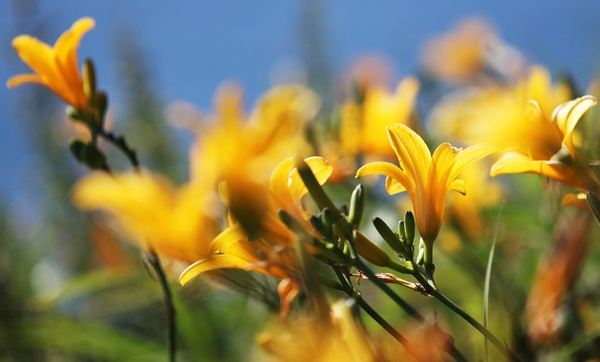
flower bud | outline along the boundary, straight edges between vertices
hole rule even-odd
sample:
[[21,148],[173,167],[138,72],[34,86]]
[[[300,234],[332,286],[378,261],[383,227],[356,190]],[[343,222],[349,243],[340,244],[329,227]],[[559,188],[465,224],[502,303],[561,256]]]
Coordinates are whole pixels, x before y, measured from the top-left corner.
[[83,66],[82,79],[83,77],[83,90],[86,97],[88,101],[88,104],[94,104],[95,100],[96,84],[96,79],[94,66],[91,59],[86,59]]
[[97,148],[95,144],[91,143],[86,143],[78,139],[73,139],[70,143],[69,147],[72,153],[78,161],[84,163],[91,169],[107,169],[107,163],[106,156]]
[[354,227],[359,228],[363,214],[365,203],[365,198],[363,185],[359,184],[355,189],[352,194],[348,218],[350,225]]
[[413,213],[410,211],[406,211],[404,221],[404,228],[405,232],[406,242],[410,250],[414,242],[415,234],[415,221]]

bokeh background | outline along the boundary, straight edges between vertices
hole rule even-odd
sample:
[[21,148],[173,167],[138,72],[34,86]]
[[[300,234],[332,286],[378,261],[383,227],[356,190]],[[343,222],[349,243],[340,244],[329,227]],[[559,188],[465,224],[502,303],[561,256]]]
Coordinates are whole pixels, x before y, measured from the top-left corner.
[[[9,44],[18,34],[31,34],[51,44],[81,16],[95,18],[97,27],[84,37],[79,51],[80,61],[87,57],[95,61],[99,87],[109,92],[111,128],[126,135],[138,149],[143,163],[179,182],[187,177],[188,150],[193,137],[184,127],[190,104],[204,114],[211,110],[214,92],[225,81],[235,81],[243,87],[248,108],[273,84],[292,81],[306,83],[320,94],[326,107],[342,100],[343,78],[357,58],[376,55],[386,59],[391,72],[390,87],[407,75],[421,75],[420,61],[424,44],[433,36],[443,34],[467,17],[478,17],[488,22],[508,45],[522,53],[530,64],[541,63],[555,75],[569,75],[578,89],[585,89],[595,76],[600,58],[600,2],[561,0],[484,2],[431,0],[426,2],[340,0],[252,1],[60,1],[6,0],[0,1],[0,80],[27,70]],[[76,179],[88,171],[70,156],[66,140],[78,132],[63,115],[64,105],[47,90],[29,85],[0,92],[0,334],[0,357],[9,360],[164,360],[162,300],[158,287],[144,272],[135,248],[118,242],[119,237],[69,205],[69,191]],[[263,305],[230,292],[215,293],[211,284],[202,282],[176,295],[180,318],[182,357],[192,360],[259,360],[252,339],[269,315]],[[526,291],[542,248],[534,242],[531,253],[519,260],[531,261],[520,272],[519,287]],[[478,282],[463,286],[462,294],[467,307],[481,302],[467,297],[480,293]],[[528,226],[542,240],[552,233],[552,221]],[[477,338],[460,332],[463,346]],[[462,271],[455,279],[467,283]],[[484,260],[488,248],[479,248]]]

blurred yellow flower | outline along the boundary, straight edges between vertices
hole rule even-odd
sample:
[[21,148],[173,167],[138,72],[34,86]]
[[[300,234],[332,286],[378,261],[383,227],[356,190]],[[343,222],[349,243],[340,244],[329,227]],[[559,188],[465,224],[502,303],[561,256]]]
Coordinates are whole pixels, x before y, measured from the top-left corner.
[[478,163],[464,169],[459,176],[465,181],[465,188],[469,190],[466,195],[452,198],[449,203],[448,210],[450,218],[455,221],[460,229],[469,239],[473,240],[482,236],[485,226],[481,213],[483,209],[494,206],[500,201],[502,194],[500,183],[491,181],[489,174],[489,168],[483,163]]
[[423,51],[422,59],[425,69],[433,75],[450,84],[458,84],[466,82],[476,75],[480,74],[483,70],[485,51],[486,45],[500,41],[493,30],[485,21],[475,18],[470,18],[463,21],[459,24],[450,33],[440,36],[434,37],[425,44]]
[[274,323],[257,337],[258,344],[267,352],[279,361],[286,362],[302,362],[306,361],[325,362],[345,361],[352,362],[366,362],[378,360],[377,355],[367,336],[367,332],[356,322],[355,318],[346,301],[340,300],[331,306],[330,315],[331,321],[320,321],[313,318],[293,318],[292,316]]
[[362,151],[368,158],[388,158],[393,159],[394,155],[393,149],[388,144],[385,128],[396,123],[401,123],[414,127],[411,121],[411,117],[415,104],[420,85],[416,77],[407,77],[398,84],[395,93],[389,93],[383,86],[374,86],[366,88],[363,102],[360,106],[353,102],[348,102],[342,106],[342,123],[340,127],[340,153],[345,154],[355,155]]
[[262,225],[268,207],[267,202],[268,198],[260,197],[260,190],[270,173],[280,160],[299,152],[304,145],[303,134],[304,125],[317,114],[320,105],[318,97],[311,91],[303,86],[291,85],[275,87],[263,95],[250,115],[244,113],[242,92],[236,85],[226,84],[218,90],[215,100],[215,111],[209,125],[199,131],[198,140],[192,152],[191,180],[202,180],[216,185],[223,181],[227,186],[227,196],[224,200],[228,209],[245,230],[251,239],[260,231],[255,227]]
[[82,36],[95,26],[94,20],[90,18],[81,18],[73,24],[71,28],[62,34],[55,44],[53,48],[37,39],[31,36],[23,35],[17,37],[11,42],[21,59],[33,70],[35,74],[23,74],[11,77],[7,83],[8,89],[26,83],[34,83],[41,84],[49,88],[60,97],[63,101],[77,109],[82,110],[86,109],[88,101],[84,91],[83,81],[78,68],[77,52]]
[[587,163],[580,155],[576,149],[573,138],[575,128],[580,118],[586,111],[597,103],[596,99],[591,96],[585,96],[559,105],[555,110],[550,121],[544,116],[537,103],[533,101],[528,104],[527,116],[528,120],[521,128],[513,129],[515,139],[517,146],[507,150],[504,154],[492,167],[491,175],[522,173],[533,173],[545,176],[559,181],[581,191],[590,191],[598,196],[600,189],[599,181]]
[[118,223],[142,248],[151,247],[160,254],[186,262],[192,263],[209,255],[209,242],[218,233],[214,216],[205,211],[218,209],[213,200],[210,190],[205,189],[199,184],[189,184],[176,188],[159,174],[145,173],[128,173],[113,175],[105,173],[92,173],[81,180],[74,186],[73,197],[76,207],[87,210],[103,210],[112,215]]
[[[268,188],[264,185],[253,190],[253,194],[247,196],[253,200],[261,199],[266,206],[265,214],[261,219],[260,224],[256,226],[257,236],[250,241],[244,227],[234,219],[230,220],[231,225],[214,239],[210,245],[210,256],[197,261],[185,270],[180,277],[180,281],[183,285],[196,276],[204,272],[216,269],[229,268],[235,268],[251,270],[284,279],[278,290],[282,294],[282,311],[286,312],[290,305],[284,303],[289,293],[293,293],[290,303],[301,288],[301,283],[299,279],[298,262],[293,249],[293,241],[296,235],[278,218],[278,210],[282,209],[290,214],[308,230],[313,230],[306,220],[306,212],[301,208],[300,200],[308,191],[304,185],[294,165],[294,158],[290,157],[281,162],[272,173]],[[322,185],[332,173],[332,167],[321,157],[312,157],[305,160]]]
[[386,189],[390,195],[405,191],[409,194],[414,210],[416,222],[421,236],[427,245],[431,246],[438,234],[442,222],[447,194],[451,189],[465,193],[463,180],[457,179],[458,174],[469,164],[497,151],[496,147],[489,144],[479,144],[463,150],[452,147],[449,143],[443,143],[435,151],[432,157],[428,148],[422,138],[408,127],[401,124],[396,124],[387,128],[389,140],[397,156],[400,167],[387,162],[374,162],[361,167],[357,172],[356,177],[361,177],[366,175],[379,174],[387,176],[386,183]]
[[522,79],[513,86],[491,86],[472,88],[455,92],[437,104],[431,113],[432,130],[438,137],[465,145],[470,145],[482,142],[490,142],[503,149],[518,146],[519,138],[515,136],[514,129],[522,129],[530,123],[527,119],[527,101],[532,100],[537,101],[545,117],[550,119],[555,107],[571,98],[571,92],[568,86],[564,84],[552,85],[550,73],[544,68],[540,66],[532,66],[529,70],[528,76]]

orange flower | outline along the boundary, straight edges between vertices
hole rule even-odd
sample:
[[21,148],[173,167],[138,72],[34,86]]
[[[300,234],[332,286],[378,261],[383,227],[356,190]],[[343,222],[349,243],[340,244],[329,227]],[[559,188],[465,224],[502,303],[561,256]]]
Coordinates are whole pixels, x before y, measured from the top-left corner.
[[62,34],[53,47],[33,37],[26,35],[20,35],[13,40],[12,44],[21,59],[33,70],[35,74],[22,74],[11,77],[6,84],[9,89],[26,83],[34,83],[41,84],[49,88],[65,102],[77,109],[82,110],[87,108],[88,102],[84,89],[82,78],[78,67],[77,52],[82,36],[95,26],[94,20],[90,18],[81,18],[73,24],[71,28]]

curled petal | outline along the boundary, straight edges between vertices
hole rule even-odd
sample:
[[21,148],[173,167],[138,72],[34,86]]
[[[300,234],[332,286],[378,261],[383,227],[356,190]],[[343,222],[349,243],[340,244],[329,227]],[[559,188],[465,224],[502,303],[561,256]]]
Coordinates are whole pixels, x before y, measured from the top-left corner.
[[392,195],[406,191],[406,187],[400,183],[400,182],[393,178],[387,176],[386,181],[386,189],[389,194]]
[[581,193],[577,194],[566,194],[562,201],[562,206],[569,206],[576,207],[583,210],[588,211],[590,210],[586,195],[585,193]]
[[555,108],[552,117],[553,121],[556,123],[563,134],[565,140],[570,140],[571,134],[581,117],[586,111],[597,103],[596,97],[587,95],[562,104]]
[[384,175],[391,179],[396,180],[386,182],[386,186],[391,186],[387,189],[390,194],[397,193],[403,191],[397,184],[402,185],[406,190],[412,187],[411,179],[398,167],[388,162],[374,162],[363,166],[357,171],[356,176],[358,178],[368,175]]
[[457,179],[452,182],[451,189],[462,194],[462,195],[466,195],[466,191],[465,184],[464,180],[460,179]]
[[184,270],[180,276],[179,281],[181,285],[184,285],[192,279],[202,273],[213,270],[218,269],[228,268],[245,269],[252,265],[251,263],[235,256],[226,254],[214,256],[208,259],[201,260],[194,263]]
[[44,83],[40,77],[34,74],[20,74],[22,75],[17,75],[10,78],[7,82],[7,88],[11,88],[27,83],[35,83],[44,85]]

